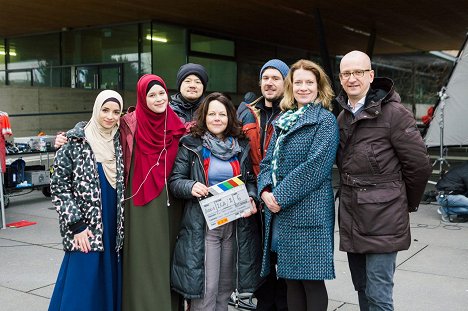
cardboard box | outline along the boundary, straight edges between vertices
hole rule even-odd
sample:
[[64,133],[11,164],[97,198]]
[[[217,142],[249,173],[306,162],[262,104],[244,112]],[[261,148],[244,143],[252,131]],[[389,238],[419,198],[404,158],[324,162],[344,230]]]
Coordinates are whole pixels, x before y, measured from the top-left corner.
[[46,185],[50,184],[50,172],[48,171],[44,171],[40,170],[42,171],[24,171],[25,179],[29,184],[35,185],[33,186],[40,185]]

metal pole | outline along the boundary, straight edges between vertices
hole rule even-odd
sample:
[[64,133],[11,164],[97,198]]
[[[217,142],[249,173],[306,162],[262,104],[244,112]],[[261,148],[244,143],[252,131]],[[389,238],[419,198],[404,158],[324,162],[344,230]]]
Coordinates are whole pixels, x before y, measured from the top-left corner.
[[[1,211],[2,225],[0,229],[6,229],[5,209],[4,201],[3,184],[3,173],[1,173],[0,180],[0,195],[1,207]],[[0,157],[0,164],[2,160],[0,155]]]
[[442,102],[441,109],[440,131],[440,137],[439,156],[439,173],[441,177],[442,175],[443,163],[444,157],[443,159],[444,139],[444,118],[445,98],[445,92],[444,92],[441,98]]
[[440,134],[440,138],[439,157],[433,164],[434,167],[436,163],[439,163],[439,175],[441,178],[443,174],[444,164],[446,164],[448,168],[450,165],[446,159],[444,157],[444,151],[443,153],[444,147],[444,111],[446,103],[446,99],[449,97],[446,93],[446,89],[444,86],[438,94],[440,98],[440,118],[439,122]]

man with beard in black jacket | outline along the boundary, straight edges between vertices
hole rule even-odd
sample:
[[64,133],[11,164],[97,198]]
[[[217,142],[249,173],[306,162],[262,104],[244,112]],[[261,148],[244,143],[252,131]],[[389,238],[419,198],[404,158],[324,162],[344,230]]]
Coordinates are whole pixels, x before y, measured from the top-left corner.
[[204,97],[203,94],[206,89],[208,81],[208,75],[205,68],[201,64],[188,63],[181,66],[177,74],[177,87],[178,91],[175,95],[171,96],[170,106],[179,117],[188,129],[192,125],[195,118],[195,111],[199,106]]
[[[273,123],[281,111],[279,105],[284,93],[284,80],[289,71],[288,65],[279,59],[271,59],[262,66],[259,76],[259,85],[261,90],[262,96],[251,103],[238,108],[238,117],[242,124],[244,132],[249,139],[251,147],[250,151],[250,155],[255,175],[258,175],[260,162],[266,154],[274,130]],[[257,299],[257,311],[287,311],[287,291],[285,279],[277,278],[275,268],[271,272],[266,278],[264,283],[254,293]],[[276,263],[277,259],[276,252],[271,252],[270,256],[272,264]]]

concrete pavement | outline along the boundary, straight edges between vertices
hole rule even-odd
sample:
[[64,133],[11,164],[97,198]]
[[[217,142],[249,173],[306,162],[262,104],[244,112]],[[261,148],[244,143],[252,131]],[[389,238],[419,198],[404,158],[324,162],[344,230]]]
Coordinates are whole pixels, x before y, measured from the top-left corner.
[[[420,206],[419,212],[411,214],[412,246],[408,251],[400,252],[398,256],[394,290],[395,310],[402,311],[457,311],[468,310],[468,223],[445,223],[440,221],[440,217],[436,211],[438,206],[434,204]],[[23,220],[36,221],[36,225],[20,228],[8,228],[0,231],[0,311],[43,311],[47,309],[63,254],[56,213],[49,198],[44,197],[40,191],[34,191],[28,194],[12,197],[10,205],[6,210],[6,223]],[[338,250],[338,232],[336,228],[335,264],[337,279],[327,282],[329,298],[329,310],[350,311],[358,311],[357,296],[353,289],[347,264],[346,254]]]

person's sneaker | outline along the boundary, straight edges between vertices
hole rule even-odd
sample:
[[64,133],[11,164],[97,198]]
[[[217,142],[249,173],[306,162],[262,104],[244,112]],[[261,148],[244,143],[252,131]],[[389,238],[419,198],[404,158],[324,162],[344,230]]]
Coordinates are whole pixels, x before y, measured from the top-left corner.
[[440,216],[441,214],[441,220],[444,222],[451,222],[450,216],[445,214],[443,210],[442,211],[442,207],[439,207],[437,210],[437,212]]
[[444,222],[451,222],[450,216],[442,214],[441,215],[441,220]]

